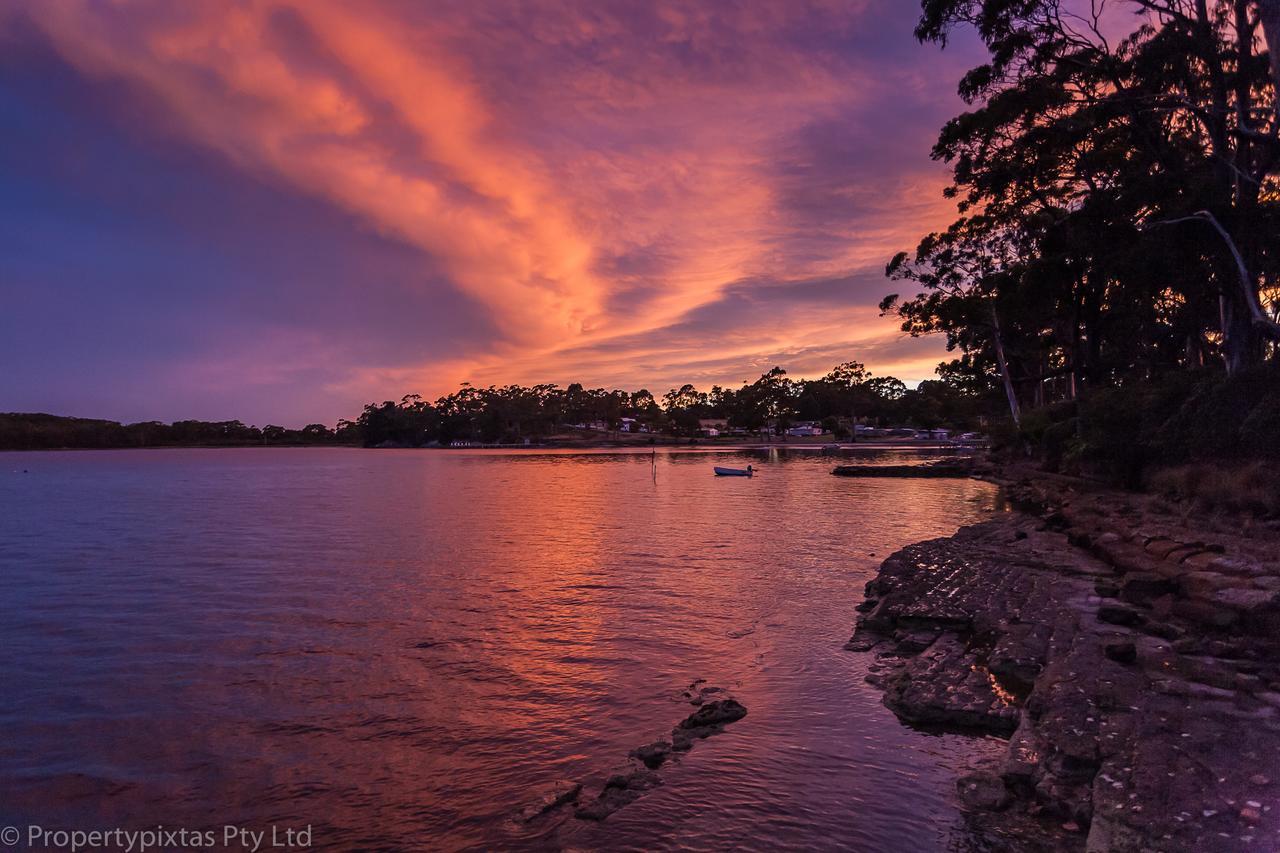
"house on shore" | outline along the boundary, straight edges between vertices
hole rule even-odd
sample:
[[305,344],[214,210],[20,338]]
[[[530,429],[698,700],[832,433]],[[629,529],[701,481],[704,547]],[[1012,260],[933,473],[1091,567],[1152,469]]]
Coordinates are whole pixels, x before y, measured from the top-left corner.
[[727,419],[719,418],[704,418],[699,420],[698,435],[705,437],[717,437],[728,432],[728,428]]
[[824,431],[819,424],[812,422],[800,422],[793,425],[786,430],[787,436],[800,437],[807,437],[824,435]]

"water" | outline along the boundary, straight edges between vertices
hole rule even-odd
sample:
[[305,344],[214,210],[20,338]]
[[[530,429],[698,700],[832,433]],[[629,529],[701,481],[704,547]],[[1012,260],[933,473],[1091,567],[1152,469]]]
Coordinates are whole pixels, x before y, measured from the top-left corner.
[[[988,740],[916,732],[899,724],[864,680],[869,657],[844,651],[864,585],[889,551],[987,516],[994,489],[972,481],[843,479],[827,475],[835,460],[812,453],[566,453],[242,449],[0,454],[0,823],[55,828],[311,828],[316,847],[399,849],[746,849],[965,850],[979,846],[954,802],[956,770],[996,746]],[[697,677],[733,690],[750,715],[663,768],[663,785],[598,825],[577,821],[566,810],[526,825],[510,819],[544,784],[604,774],[693,710],[677,694]],[[712,477],[711,464],[757,465],[754,479]]]

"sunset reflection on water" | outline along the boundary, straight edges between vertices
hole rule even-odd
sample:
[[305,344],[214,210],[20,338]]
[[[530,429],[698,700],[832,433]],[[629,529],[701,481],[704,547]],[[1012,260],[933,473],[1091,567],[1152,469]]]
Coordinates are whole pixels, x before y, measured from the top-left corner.
[[[5,741],[0,776],[0,817],[5,823],[74,826],[306,826],[319,846],[453,849],[497,847],[647,849],[818,846],[833,838],[854,849],[962,849],[967,836],[952,797],[956,767],[990,747],[983,741],[918,733],[899,725],[864,679],[868,658],[842,650],[865,582],[889,551],[985,517],[996,490],[968,480],[867,480],[830,477],[833,458],[806,451],[665,453],[629,452],[249,450],[7,454],[0,489],[5,521],[0,544]],[[697,677],[733,690],[749,709],[749,717],[663,768],[663,785],[598,825],[575,821],[567,810],[526,825],[510,820],[539,787],[560,779],[587,780],[621,763],[631,749],[664,734],[690,710],[678,693]],[[750,463],[760,470],[753,479],[714,478],[711,465]]]

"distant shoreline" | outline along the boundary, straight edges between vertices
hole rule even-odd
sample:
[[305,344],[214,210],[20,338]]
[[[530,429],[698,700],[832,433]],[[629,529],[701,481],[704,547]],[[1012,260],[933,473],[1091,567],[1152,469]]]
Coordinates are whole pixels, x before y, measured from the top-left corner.
[[190,450],[247,450],[346,449],[362,450],[465,451],[483,450],[524,451],[605,450],[726,451],[779,449],[824,451],[871,450],[941,450],[970,451],[981,449],[982,445],[962,444],[931,440],[835,442],[798,441],[716,443],[705,441],[691,443],[687,440],[668,439],[653,444],[609,441],[555,442],[536,444],[468,444],[444,446],[427,446],[367,447],[355,444],[200,444],[94,447],[0,448],[0,453],[16,453],[79,452]]

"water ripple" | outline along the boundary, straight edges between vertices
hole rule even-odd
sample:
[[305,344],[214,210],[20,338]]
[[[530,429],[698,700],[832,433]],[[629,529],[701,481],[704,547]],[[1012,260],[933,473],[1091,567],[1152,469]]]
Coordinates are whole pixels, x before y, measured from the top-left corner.
[[[74,826],[312,825],[318,846],[372,849],[968,849],[969,835],[952,799],[955,768],[991,746],[982,741],[916,732],[900,726],[864,681],[866,660],[842,651],[858,598],[880,555],[981,518],[993,492],[965,481],[843,480],[827,476],[832,460],[808,454],[659,453],[655,483],[649,454],[251,450],[16,454],[25,477],[0,477],[0,593],[3,597],[0,720],[7,734],[0,764],[0,822]],[[697,678],[734,689],[750,716],[663,768],[664,785],[595,826],[559,814],[528,825],[510,819],[531,791],[554,782],[606,775],[636,746],[663,736],[690,708],[681,691]],[[716,479],[709,467],[722,459],[763,469],[753,481]]]

